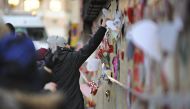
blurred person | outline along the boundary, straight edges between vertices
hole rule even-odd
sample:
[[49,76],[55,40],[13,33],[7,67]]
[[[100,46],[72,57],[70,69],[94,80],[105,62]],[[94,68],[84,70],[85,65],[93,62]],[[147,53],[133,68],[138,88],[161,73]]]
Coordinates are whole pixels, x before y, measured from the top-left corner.
[[[12,37],[12,35],[13,34],[3,35],[0,41],[0,95],[0,108],[3,109],[58,109],[59,104],[62,99],[63,101],[63,96],[59,93],[53,93],[53,94],[42,91],[43,87],[43,83],[44,75],[40,74],[37,70],[36,61],[36,54],[34,45],[32,41],[29,37]],[[55,92],[54,85],[52,88],[52,84],[46,84],[44,89],[47,90],[51,90],[49,91]]]
[[[43,81],[43,76],[45,76],[36,71],[36,62],[35,49],[32,40],[27,37],[13,37],[13,34],[9,34],[9,30],[2,20],[0,18],[0,38],[1,36],[0,43],[0,96],[0,104],[1,104],[0,108],[3,109],[58,109],[56,108],[57,106],[58,100],[63,99],[61,94],[61,96],[57,93],[49,95],[49,93],[46,93],[42,92],[43,86],[44,86]],[[44,89],[49,90],[53,92],[55,85],[52,88],[52,84],[46,84]],[[44,93],[43,96],[41,93]],[[39,93],[40,92],[40,94],[36,94]]]
[[55,93],[39,94],[31,94],[23,93],[15,92],[17,93],[13,93],[12,95],[15,99],[20,107],[20,109],[60,109],[58,108],[60,104],[62,99],[62,95],[59,93]]
[[[3,36],[2,37],[0,41],[0,87],[3,88],[10,90],[20,90],[26,92],[38,92],[42,91],[45,84],[47,80],[51,74],[50,74],[46,72],[40,72],[37,67],[36,58],[36,53],[34,45],[32,41],[29,37],[26,36],[22,37],[13,37],[13,34],[7,34]],[[50,88],[50,91],[54,89],[52,88]]]
[[[17,87],[17,85],[13,85],[18,83],[19,87],[18,89],[23,88],[26,86],[26,89],[31,87],[29,86],[31,85],[27,85],[27,83],[24,85],[22,84],[27,80],[26,82],[34,82],[32,79],[36,78],[37,79],[35,76],[39,77],[40,75],[42,79],[42,84],[37,82],[34,84],[40,84],[42,85],[40,89],[44,89],[43,88],[42,86],[46,84],[43,83],[46,83],[46,78],[50,75],[45,72],[46,73],[42,73],[37,71],[36,60],[36,55],[34,45],[32,41],[28,36],[27,38],[27,34],[17,35],[14,38],[14,34],[10,34],[10,32],[8,28],[1,18],[0,19],[0,38],[1,36],[0,45],[0,58],[2,58],[0,69],[0,73],[2,72],[4,73],[0,74],[0,78],[2,78],[0,81],[9,81],[0,83],[0,88],[1,86],[6,87]],[[23,81],[20,85],[19,81],[20,82]],[[36,73],[38,72],[39,74]],[[34,77],[31,76],[33,75]],[[28,75],[27,73],[28,71]]]
[[12,94],[8,92],[8,91],[0,89],[0,102],[1,106],[0,104],[0,109],[19,109],[18,103],[17,102],[14,98],[14,97],[10,95]]
[[60,93],[50,93],[46,94],[36,93],[26,93],[19,91],[13,91],[2,89],[0,89],[0,109],[57,109],[61,102],[62,96]]
[[45,59],[46,65],[45,63],[44,69],[49,69],[49,72],[53,72],[53,76],[51,80],[51,81],[56,83],[57,85],[57,90],[60,91],[64,92],[64,94],[65,100],[62,107],[59,108],[66,109],[84,109],[84,101],[83,96],[80,89],[79,82],[80,75],[79,68],[96,49],[99,45],[104,37],[106,30],[105,25],[106,27],[106,22],[104,19],[103,22],[101,26],[98,30],[85,46],[81,48],[81,49],[77,51],[73,51],[67,43],[63,37],[49,37],[48,42],[51,49],[48,53]]
[[11,35],[6,35],[0,39],[0,44],[0,87],[2,88],[14,90],[31,91],[38,91],[42,89],[42,78],[41,78],[39,73],[37,73],[36,59],[35,48],[33,44],[32,40],[27,37],[14,37],[10,34]]

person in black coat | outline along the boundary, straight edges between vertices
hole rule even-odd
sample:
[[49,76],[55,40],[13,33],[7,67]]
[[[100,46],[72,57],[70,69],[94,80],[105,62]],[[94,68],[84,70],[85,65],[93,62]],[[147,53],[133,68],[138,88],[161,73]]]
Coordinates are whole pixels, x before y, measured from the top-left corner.
[[[102,24],[94,35],[85,46],[78,51],[73,51],[73,50],[69,48],[68,44],[66,44],[63,38],[59,37],[55,38],[57,37],[52,38],[54,43],[55,41],[56,43],[56,50],[54,49],[53,52],[49,52],[49,55],[46,56],[46,65],[43,67],[47,70],[46,71],[54,72],[53,73],[51,80],[51,81],[56,83],[57,85],[57,89],[58,91],[62,91],[64,93],[64,97],[65,99],[62,107],[60,108],[65,109],[84,109],[84,103],[83,96],[80,90],[79,80],[80,76],[79,68],[87,59],[97,48],[103,39],[106,32],[105,23],[106,22],[105,19],[102,23]],[[54,47],[52,47],[55,48],[55,44]]]

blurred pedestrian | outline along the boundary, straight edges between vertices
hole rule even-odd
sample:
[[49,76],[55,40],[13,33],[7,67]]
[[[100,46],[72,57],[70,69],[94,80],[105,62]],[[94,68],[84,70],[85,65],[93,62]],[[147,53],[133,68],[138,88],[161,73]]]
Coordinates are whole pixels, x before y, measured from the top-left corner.
[[46,56],[45,61],[46,59],[46,64],[43,68],[49,69],[50,72],[53,72],[53,77],[51,81],[56,83],[57,85],[57,90],[64,92],[65,101],[64,101],[62,109],[84,109],[84,103],[83,96],[80,90],[79,82],[80,74],[79,69],[81,65],[85,62],[90,55],[94,52],[101,42],[104,36],[106,31],[105,24],[105,20],[104,20],[101,26],[95,34],[89,41],[85,46],[78,51],[73,51],[64,39],[63,37],[53,37],[49,40],[47,41],[51,44],[50,47],[53,51],[48,53],[50,54]]
[[10,34],[11,35],[7,35],[1,38],[0,43],[0,87],[7,89],[15,90],[30,91],[38,91],[42,89],[42,80],[39,73],[37,72],[36,59],[35,48],[33,43],[32,40],[27,37],[18,37],[20,38],[14,37]]
[[[28,37],[14,37],[9,34],[10,35],[3,36],[0,41],[0,95],[0,108],[3,109],[59,109],[57,108],[60,104],[60,101],[63,100],[63,96],[59,93],[44,93],[47,91],[42,91],[44,85],[43,83],[44,75],[38,72],[36,64],[36,54],[34,46],[32,40]],[[52,87],[51,85],[56,85],[52,83],[50,84],[45,85],[45,89],[53,92],[53,91],[57,89],[53,89],[55,86]]]
[[[0,96],[0,109],[57,109],[57,108],[60,104],[60,99],[63,100],[63,96],[61,94],[57,93],[49,94],[51,93],[44,93],[44,91],[42,91],[44,84],[44,75],[38,72],[36,64],[36,54],[34,45],[32,41],[29,37],[13,37],[13,34],[9,34],[9,30],[2,20],[0,18],[0,38],[1,36],[0,43]],[[56,85],[52,83],[53,84],[47,84],[45,89],[53,91],[54,90],[56,90],[51,87],[51,85]]]

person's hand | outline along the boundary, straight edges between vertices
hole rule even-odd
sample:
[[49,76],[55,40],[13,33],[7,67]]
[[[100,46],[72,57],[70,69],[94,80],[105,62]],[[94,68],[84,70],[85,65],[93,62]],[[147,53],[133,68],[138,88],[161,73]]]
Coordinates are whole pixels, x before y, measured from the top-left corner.
[[52,92],[56,92],[57,88],[57,84],[53,82],[50,82],[46,84],[45,83],[44,90],[48,90]]

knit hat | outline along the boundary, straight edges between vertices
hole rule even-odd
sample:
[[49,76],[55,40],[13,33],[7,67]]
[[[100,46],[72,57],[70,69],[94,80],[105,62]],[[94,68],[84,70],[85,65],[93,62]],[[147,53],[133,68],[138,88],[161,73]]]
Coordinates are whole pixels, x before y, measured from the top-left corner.
[[13,89],[25,90],[32,91],[40,89],[41,78],[40,77],[38,72],[37,74],[36,57],[35,48],[33,43],[32,40],[27,37],[21,37],[17,38],[10,35],[12,34],[5,36],[0,40],[0,83],[0,87],[3,87]]

